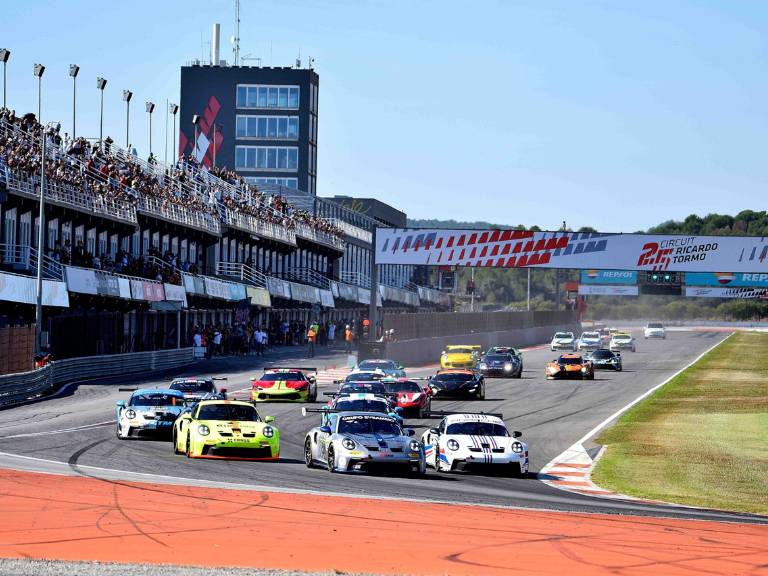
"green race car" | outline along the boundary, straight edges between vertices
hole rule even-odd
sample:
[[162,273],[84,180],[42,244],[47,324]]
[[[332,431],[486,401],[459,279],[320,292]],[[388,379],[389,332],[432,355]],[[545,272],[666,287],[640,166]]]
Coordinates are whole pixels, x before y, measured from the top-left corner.
[[225,458],[243,460],[278,460],[280,448],[278,429],[272,423],[274,419],[270,415],[262,420],[254,406],[250,402],[223,400],[204,400],[184,412],[174,421],[173,436],[174,453],[179,454],[183,453],[192,458]]

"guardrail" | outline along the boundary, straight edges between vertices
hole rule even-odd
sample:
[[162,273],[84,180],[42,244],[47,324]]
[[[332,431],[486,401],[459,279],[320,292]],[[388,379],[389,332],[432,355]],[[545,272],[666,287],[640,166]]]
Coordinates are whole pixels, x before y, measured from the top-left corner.
[[168,369],[186,365],[192,360],[192,347],[178,349],[76,358],[55,361],[37,371],[0,376],[0,408],[12,406],[39,397],[45,393],[62,385],[95,378]]
[[341,251],[343,251],[345,243],[344,239],[329,233],[315,229],[308,225],[303,223],[297,223],[295,227],[295,232],[297,236],[307,239],[311,241],[329,246]]
[[189,208],[157,197],[142,195],[139,201],[138,208],[139,211],[168,221],[203,230],[211,233],[215,235],[220,235],[220,223],[217,217],[213,215],[193,208]]
[[[13,244],[6,244],[4,243],[0,245],[0,256],[4,265],[11,266],[14,271],[20,271],[29,274],[36,273],[37,265],[37,257],[38,253],[36,248],[27,245]],[[63,280],[63,268],[61,264],[49,256],[43,254],[43,278],[61,281]]]

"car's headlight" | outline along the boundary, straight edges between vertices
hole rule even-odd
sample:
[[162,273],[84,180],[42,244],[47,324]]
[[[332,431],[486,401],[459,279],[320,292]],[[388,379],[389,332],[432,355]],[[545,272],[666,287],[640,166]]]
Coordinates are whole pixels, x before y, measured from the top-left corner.
[[262,431],[263,435],[267,438],[272,438],[274,435],[274,428],[270,426],[265,426]]
[[511,450],[515,453],[519,453],[518,454],[523,452],[523,445],[519,442],[513,442],[511,446]]
[[415,440],[411,440],[409,444],[410,451],[413,452],[419,452],[421,447],[421,446],[419,442]]
[[455,440],[451,439],[449,439],[447,443],[447,448],[452,451],[458,451],[460,447],[459,443]]
[[198,433],[203,436],[207,436],[210,434],[210,430],[208,426],[202,424],[198,426]]
[[587,366],[582,366],[581,370],[583,371],[581,372],[586,372],[588,370]]
[[350,450],[354,450],[356,446],[355,442],[351,439],[345,437],[342,441],[342,445],[345,449]]
[[504,370],[506,371],[510,371],[514,368],[513,367],[512,363],[506,363],[504,366]]
[[486,370],[488,367],[486,363],[481,363],[480,362],[479,367],[481,370]]
[[412,401],[415,401],[419,399],[421,395],[421,393],[414,393],[412,397]]
[[136,412],[132,409],[127,409],[125,412],[125,417],[129,419],[134,419],[136,416]]

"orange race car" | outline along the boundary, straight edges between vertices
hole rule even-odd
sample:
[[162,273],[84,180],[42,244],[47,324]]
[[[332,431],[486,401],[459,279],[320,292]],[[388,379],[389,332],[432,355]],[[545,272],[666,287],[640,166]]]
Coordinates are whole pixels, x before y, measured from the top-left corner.
[[594,367],[592,362],[588,360],[584,360],[580,354],[564,354],[546,365],[545,374],[548,380],[550,379],[565,378],[594,379]]

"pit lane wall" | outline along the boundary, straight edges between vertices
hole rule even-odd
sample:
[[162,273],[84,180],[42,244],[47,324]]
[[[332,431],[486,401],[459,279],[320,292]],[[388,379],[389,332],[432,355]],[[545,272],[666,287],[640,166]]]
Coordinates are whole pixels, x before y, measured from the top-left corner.
[[526,347],[549,342],[556,331],[571,331],[578,336],[582,331],[576,311],[543,311],[539,312],[517,312],[384,315],[384,330],[395,329],[395,341],[386,343],[385,356],[408,366],[416,366],[437,363],[445,346],[456,344],[479,345],[484,349],[494,346]]

